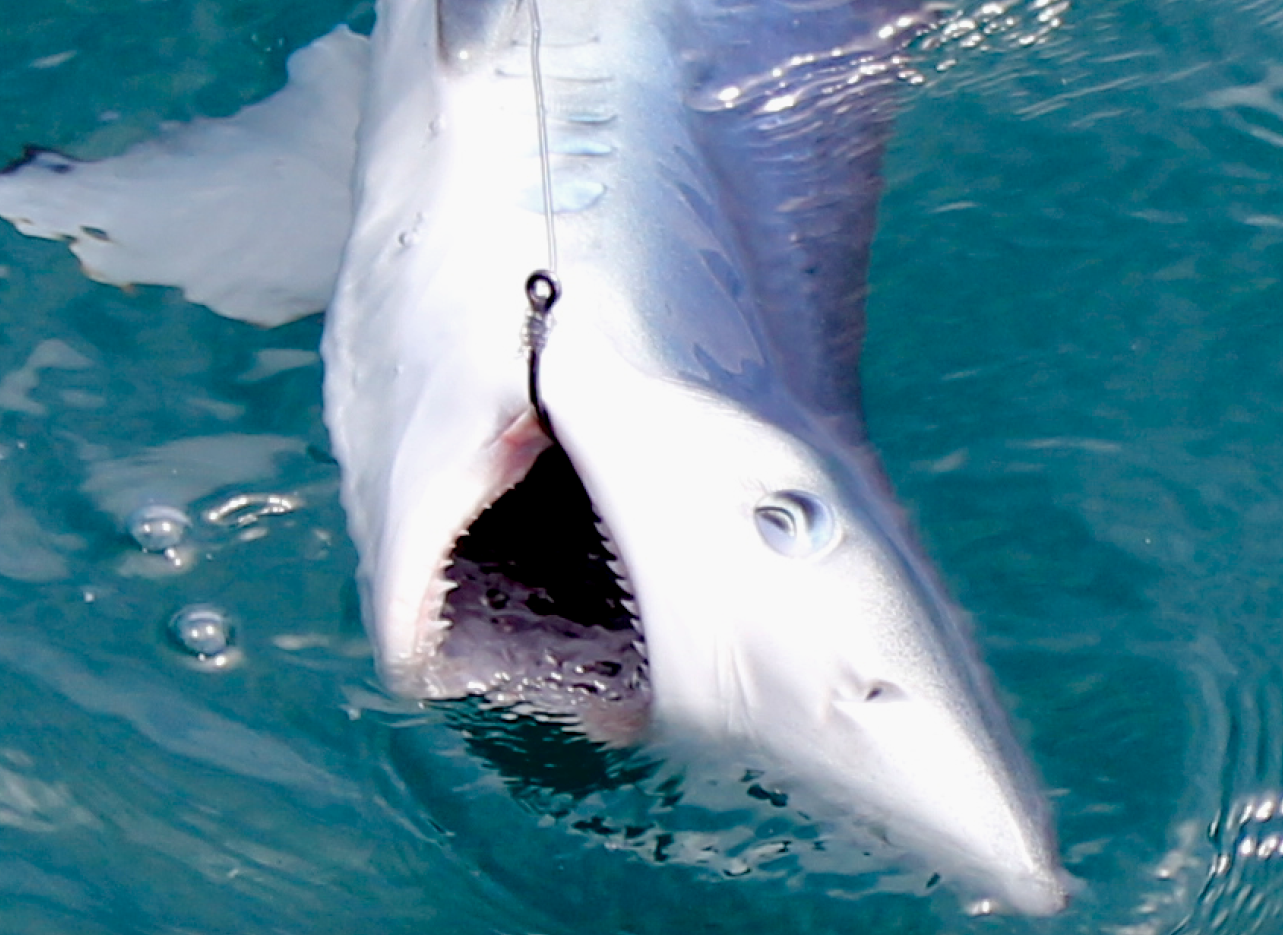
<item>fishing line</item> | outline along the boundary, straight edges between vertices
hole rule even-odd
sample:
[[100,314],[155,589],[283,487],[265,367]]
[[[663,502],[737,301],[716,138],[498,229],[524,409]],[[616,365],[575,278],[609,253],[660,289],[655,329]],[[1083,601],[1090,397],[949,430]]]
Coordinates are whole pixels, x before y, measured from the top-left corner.
[[526,0],[530,18],[530,56],[539,152],[548,268],[536,270],[530,274],[525,283],[525,293],[530,313],[526,325],[526,342],[528,349],[528,397],[542,428],[550,437],[554,437],[550,420],[539,392],[539,376],[540,360],[548,335],[551,311],[561,294],[561,287],[556,274],[557,250],[554,218],[550,152],[548,140],[547,117],[541,63],[542,24],[537,0]]
[[536,119],[547,246],[547,270],[554,275],[557,267],[557,249],[554,220],[552,184],[547,125],[547,116],[541,62],[542,24],[537,0],[527,0],[531,24],[530,55]]

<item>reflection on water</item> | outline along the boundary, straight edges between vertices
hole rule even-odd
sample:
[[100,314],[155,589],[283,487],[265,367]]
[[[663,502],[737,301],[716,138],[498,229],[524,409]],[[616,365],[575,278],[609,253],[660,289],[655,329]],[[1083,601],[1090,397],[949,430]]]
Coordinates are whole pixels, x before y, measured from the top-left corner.
[[[1283,662],[1279,652],[1283,355],[1279,272],[1283,240],[1283,16],[1275,3],[1031,2],[963,4],[912,46],[876,246],[865,375],[872,431],[929,546],[965,606],[1053,795],[1067,866],[1084,884],[1071,911],[1052,921],[971,920],[926,878],[853,877],[803,863],[797,853],[824,837],[767,783],[732,775],[733,808],[683,813],[682,785],[653,763],[604,756],[575,735],[541,734],[491,713],[392,704],[374,689],[320,409],[317,320],[268,331],[219,319],[162,289],[122,292],[83,281],[64,248],[0,230],[0,678],[8,714],[0,731],[0,931],[7,932],[530,931],[800,931],[1277,932],[1283,907]],[[16,6],[0,42],[0,162],[36,142],[92,157],[150,136],[162,120],[229,112],[280,84],[285,54],[355,11],[347,0],[285,5],[249,0],[38,2]],[[191,665],[235,651],[236,665]]]

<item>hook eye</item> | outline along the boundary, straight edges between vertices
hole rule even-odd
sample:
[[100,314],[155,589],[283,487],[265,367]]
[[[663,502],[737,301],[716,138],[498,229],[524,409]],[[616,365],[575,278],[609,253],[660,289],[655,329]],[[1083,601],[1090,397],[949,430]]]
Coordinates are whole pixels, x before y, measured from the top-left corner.
[[787,490],[769,493],[760,500],[754,510],[754,520],[760,536],[771,549],[786,557],[801,558],[816,554],[832,542],[837,532],[837,524],[832,510],[823,500],[809,493]]
[[552,307],[558,300],[561,294],[561,285],[555,274],[548,270],[539,269],[535,271],[528,277],[525,286],[526,296],[532,311],[540,315],[545,315],[550,312]]

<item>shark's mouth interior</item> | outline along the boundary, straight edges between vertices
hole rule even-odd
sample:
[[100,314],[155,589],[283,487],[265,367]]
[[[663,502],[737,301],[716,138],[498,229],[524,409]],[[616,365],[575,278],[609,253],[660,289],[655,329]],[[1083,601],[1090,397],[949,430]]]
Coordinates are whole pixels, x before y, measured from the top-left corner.
[[524,712],[570,718],[596,739],[623,744],[635,738],[645,723],[650,699],[644,648],[620,567],[602,533],[590,500],[564,451],[555,445],[540,455],[526,477],[483,512],[457,541],[445,574],[454,587],[446,599],[443,615],[450,624],[440,650],[452,667],[465,671],[470,691],[497,705],[512,706]]

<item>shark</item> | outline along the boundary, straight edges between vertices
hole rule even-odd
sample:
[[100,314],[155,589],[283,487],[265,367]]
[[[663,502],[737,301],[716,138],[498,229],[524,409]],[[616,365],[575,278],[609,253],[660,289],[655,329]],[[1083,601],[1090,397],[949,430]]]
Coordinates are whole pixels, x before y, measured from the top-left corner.
[[[174,127],[112,159],[89,162],[33,148],[0,176],[0,213],[26,234],[65,240],[90,276],[106,282],[172,284],[221,314],[269,327],[324,309],[324,408],[359,566],[363,613],[382,683],[398,697],[438,700],[472,697],[570,715],[603,742],[702,751],[754,750],[825,802],[987,898],[986,906],[1041,916],[1062,910],[1070,894],[1042,787],[1005,714],[969,629],[896,502],[863,423],[858,373],[883,151],[901,95],[906,49],[933,14],[916,0],[379,0],[369,37],[341,27],[291,56],[286,87],[234,116]],[[580,498],[613,594],[595,618],[470,550],[513,500],[532,553],[545,564],[574,524],[559,497]]]

